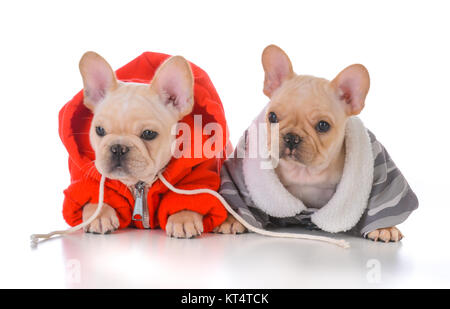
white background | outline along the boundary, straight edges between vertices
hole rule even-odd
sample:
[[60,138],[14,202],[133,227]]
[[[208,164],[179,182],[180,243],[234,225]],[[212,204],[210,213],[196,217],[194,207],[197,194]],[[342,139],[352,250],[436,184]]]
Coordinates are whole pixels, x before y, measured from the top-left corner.
[[[31,233],[66,227],[61,214],[63,191],[69,184],[66,152],[58,136],[58,111],[82,86],[77,63],[85,51],[94,50],[106,58],[115,70],[146,50],[182,55],[202,68],[209,74],[223,102],[233,144],[268,100],[262,93],[263,73],[260,60],[262,49],[269,44],[277,44],[287,52],[297,73],[314,75],[331,79],[343,68],[354,63],[362,63],[368,68],[371,78],[371,88],[361,118],[385,146],[419,197],[420,207],[401,228],[405,235],[401,256],[413,264],[402,269],[403,283],[409,286],[450,286],[448,232],[449,202],[449,92],[450,82],[449,7],[445,1],[156,1],[2,1],[0,5],[0,23],[1,151],[1,234],[4,239],[0,267],[0,286],[66,286],[50,274],[63,272],[65,263],[59,248],[60,239],[38,249],[39,261],[46,264],[44,279],[35,274],[19,271],[26,265],[36,265],[36,251],[29,250],[27,237]],[[229,279],[227,287],[233,287],[234,281]]]

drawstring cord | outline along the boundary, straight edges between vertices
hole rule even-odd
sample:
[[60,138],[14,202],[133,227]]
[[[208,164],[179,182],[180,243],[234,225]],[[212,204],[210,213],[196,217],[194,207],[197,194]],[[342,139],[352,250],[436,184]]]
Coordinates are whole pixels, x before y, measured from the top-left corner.
[[103,174],[100,181],[99,192],[99,199],[97,208],[94,214],[87,220],[76,226],[70,228],[66,230],[54,231],[47,234],[32,234],[30,238],[31,238],[31,244],[33,247],[37,246],[39,240],[45,240],[50,238],[56,235],[64,235],[72,233],[81,229],[90,224],[99,214],[101,210],[103,205],[104,195],[104,189],[105,177]]
[[[194,195],[204,193],[213,195],[221,202],[228,212],[246,228],[251,231],[261,235],[280,238],[291,238],[309,240],[320,241],[336,245],[343,248],[349,248],[350,246],[348,242],[342,239],[336,239],[328,237],[296,233],[285,233],[269,231],[252,226],[236,213],[222,196],[216,191],[209,189],[200,189],[188,190],[178,189],[168,182],[161,172],[159,172],[158,177],[168,189],[176,193],[186,195]],[[100,183],[98,207],[93,215],[86,221],[74,227],[60,231],[56,231],[46,234],[35,234],[31,235],[32,245],[36,246],[41,238],[43,240],[50,238],[55,235],[63,235],[75,232],[91,223],[99,214],[102,208],[103,204],[104,190],[105,176],[102,175]]]
[[165,179],[161,172],[157,175],[161,181],[172,191],[179,194],[188,195],[192,195],[204,193],[210,194],[216,197],[223,205],[229,213],[245,227],[249,230],[258,234],[266,236],[281,238],[292,238],[310,240],[320,241],[325,242],[336,245],[343,248],[349,248],[350,246],[348,242],[342,239],[336,239],[328,237],[311,235],[307,234],[291,233],[285,233],[269,231],[252,226],[239,215],[235,212],[223,197],[217,192],[213,190],[209,189],[204,189],[184,190],[176,188]]

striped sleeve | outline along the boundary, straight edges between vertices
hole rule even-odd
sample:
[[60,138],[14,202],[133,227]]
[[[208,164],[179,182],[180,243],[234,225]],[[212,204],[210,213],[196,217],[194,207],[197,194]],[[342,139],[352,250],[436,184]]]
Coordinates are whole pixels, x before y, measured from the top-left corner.
[[414,210],[418,208],[418,200],[405,178],[395,164],[386,150],[376,138],[372,132],[368,131],[371,140],[374,163],[374,176],[372,188],[367,207],[360,220],[355,228],[357,232],[365,237],[370,232],[377,229],[394,226],[403,222]]

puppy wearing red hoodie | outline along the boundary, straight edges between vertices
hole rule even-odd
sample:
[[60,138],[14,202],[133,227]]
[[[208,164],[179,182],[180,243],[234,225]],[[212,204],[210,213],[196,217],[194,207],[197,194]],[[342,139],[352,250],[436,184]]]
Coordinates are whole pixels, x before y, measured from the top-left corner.
[[[119,81],[108,63],[100,56],[93,52],[87,52],[82,58],[79,65],[84,85],[84,104],[92,111],[93,115],[89,133],[90,143],[95,153],[95,167],[103,175],[110,179],[119,181],[128,187],[142,204],[134,207],[133,219],[136,213],[144,228],[149,228],[152,222],[157,222],[153,214],[149,213],[146,196],[148,191],[156,181],[157,173],[167,166],[172,157],[172,147],[175,141],[175,136],[172,131],[179,121],[193,110],[194,102],[193,86],[195,81],[189,64],[182,56],[174,56],[165,61],[157,70],[150,84]],[[188,238],[199,235],[203,232],[203,215],[195,211],[182,210],[169,215],[165,228],[167,235],[182,238]],[[128,206],[110,205],[105,202],[99,216],[91,223],[85,227],[85,232],[105,234],[118,229],[120,224],[118,212],[125,207],[128,213]],[[82,209],[83,222],[92,216],[97,208],[97,203],[89,202]],[[162,188],[166,189],[162,184],[158,184],[160,192],[153,193],[149,200],[150,205],[164,193]],[[181,200],[176,207],[183,207]],[[220,215],[220,211],[216,211],[216,215]],[[206,180],[209,174],[204,174]],[[124,225],[130,224],[124,220]],[[142,55],[140,61],[145,60]],[[154,210],[158,205],[153,205]],[[123,193],[127,190],[119,190]]]
[[[368,70],[358,63],[344,69],[332,81],[311,76],[295,74],[290,60],[284,51],[274,45],[269,45],[262,53],[262,62],[265,73],[264,90],[270,101],[242,137],[234,153],[225,162],[222,172],[222,184],[220,192],[238,213],[250,224],[259,228],[297,224],[333,233],[351,231],[369,239],[396,242],[402,239],[403,235],[396,226],[404,221],[418,205],[417,199],[403,176],[397,168],[384,148],[356,115],[362,111],[370,85]],[[257,144],[263,151],[263,155],[251,158],[251,147]],[[233,222],[225,232],[232,232],[242,228],[239,222]],[[262,168],[263,164],[270,163],[270,168]]]

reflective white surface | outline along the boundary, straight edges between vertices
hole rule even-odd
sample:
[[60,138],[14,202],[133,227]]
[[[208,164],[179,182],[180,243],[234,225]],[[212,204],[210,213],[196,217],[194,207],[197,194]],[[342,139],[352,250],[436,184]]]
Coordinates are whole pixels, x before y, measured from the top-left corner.
[[[449,255],[444,243],[440,241],[430,241],[415,233],[403,229],[407,237],[400,243],[378,243],[346,235],[337,235],[349,240],[351,249],[344,249],[325,243],[298,240],[269,238],[254,234],[232,235],[207,234],[195,239],[170,239],[160,230],[147,230],[125,229],[109,235],[85,234],[81,232],[43,242],[35,250],[29,247],[26,238],[16,239],[13,255],[7,257],[8,262],[2,265],[1,287],[82,288],[327,288],[450,287]],[[302,231],[296,228],[283,231]]]

